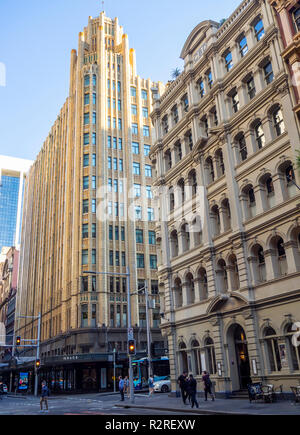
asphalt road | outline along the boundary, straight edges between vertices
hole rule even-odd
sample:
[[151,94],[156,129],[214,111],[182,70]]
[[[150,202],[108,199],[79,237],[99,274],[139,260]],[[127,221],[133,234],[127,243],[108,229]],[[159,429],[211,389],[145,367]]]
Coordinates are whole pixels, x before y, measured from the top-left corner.
[[[22,398],[6,397],[0,402],[0,415],[118,415],[122,416],[139,415],[176,415],[176,413],[163,411],[164,412],[150,410],[132,409],[124,409],[116,407],[116,405],[121,403],[118,395],[114,395],[110,396],[105,396],[97,398],[92,398],[77,396],[72,396],[50,397],[49,402],[49,413],[40,413],[40,408],[39,399],[30,397],[23,399]],[[138,404],[139,399],[137,396],[136,403]]]

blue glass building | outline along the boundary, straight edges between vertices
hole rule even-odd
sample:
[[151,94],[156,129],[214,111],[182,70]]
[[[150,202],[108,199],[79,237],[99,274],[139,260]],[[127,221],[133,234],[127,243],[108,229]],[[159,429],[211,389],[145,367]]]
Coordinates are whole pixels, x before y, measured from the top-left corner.
[[18,208],[19,192],[20,182],[20,178],[9,176],[2,175],[1,179],[0,188],[0,250],[5,246],[9,247],[14,246],[15,242],[17,220]]
[[20,235],[21,229],[24,183],[24,178],[32,163],[31,161],[4,156],[0,156],[0,253],[3,247],[17,247],[20,243]]

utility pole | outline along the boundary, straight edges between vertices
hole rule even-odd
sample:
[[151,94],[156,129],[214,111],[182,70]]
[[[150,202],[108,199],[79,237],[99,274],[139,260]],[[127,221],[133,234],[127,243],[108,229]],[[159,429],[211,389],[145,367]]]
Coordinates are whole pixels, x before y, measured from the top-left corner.
[[148,377],[150,378],[152,373],[153,377],[154,375],[152,372],[152,367],[151,348],[151,332],[150,328],[149,309],[150,311],[149,302],[148,284],[148,280],[146,278],[145,283],[145,289],[146,309],[146,313],[147,333],[147,337],[148,357]]
[[[38,333],[37,344],[36,361],[40,359],[40,344],[41,326],[41,315],[39,312],[38,319]],[[39,373],[37,367],[35,363],[35,387],[34,394],[36,398],[38,394],[38,389]]]
[[114,347],[113,353],[114,371],[114,393],[116,393],[116,350]]
[[[128,308],[128,343],[131,338],[130,336],[129,338],[129,334],[132,328],[131,319],[131,302],[130,281],[130,270],[128,266],[127,268],[127,288]],[[130,393],[130,402],[134,404],[134,390],[133,373],[132,360],[132,356],[128,355],[129,357],[129,373]],[[129,348],[128,350],[128,354],[129,354]]]
[[[117,273],[101,272],[85,271],[83,272],[84,274],[97,275],[122,276],[126,276],[127,280],[127,291],[128,317],[128,343],[131,338],[130,339],[130,334],[132,329],[131,318],[131,303],[130,282],[130,269],[131,268],[127,267],[126,272],[126,274]],[[129,349],[128,348],[129,366],[129,371],[130,393],[130,399],[131,403],[134,403],[134,387],[133,376],[132,357],[129,353]]]

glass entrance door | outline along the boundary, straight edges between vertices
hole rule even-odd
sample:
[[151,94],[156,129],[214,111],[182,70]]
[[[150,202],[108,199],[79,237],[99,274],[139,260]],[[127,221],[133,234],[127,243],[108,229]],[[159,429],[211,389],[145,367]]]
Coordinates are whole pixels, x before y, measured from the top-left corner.
[[248,352],[246,336],[243,328],[237,325],[235,332],[235,344],[236,352],[238,367],[240,382],[240,388],[243,390],[247,390],[247,385],[251,382],[250,376],[251,372],[250,371],[250,365]]

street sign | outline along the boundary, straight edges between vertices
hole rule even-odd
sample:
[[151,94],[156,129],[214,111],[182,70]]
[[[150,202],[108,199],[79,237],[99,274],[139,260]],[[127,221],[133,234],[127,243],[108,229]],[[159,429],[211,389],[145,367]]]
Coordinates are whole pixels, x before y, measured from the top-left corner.
[[122,369],[123,367],[123,365],[115,365],[115,369],[116,368]]

